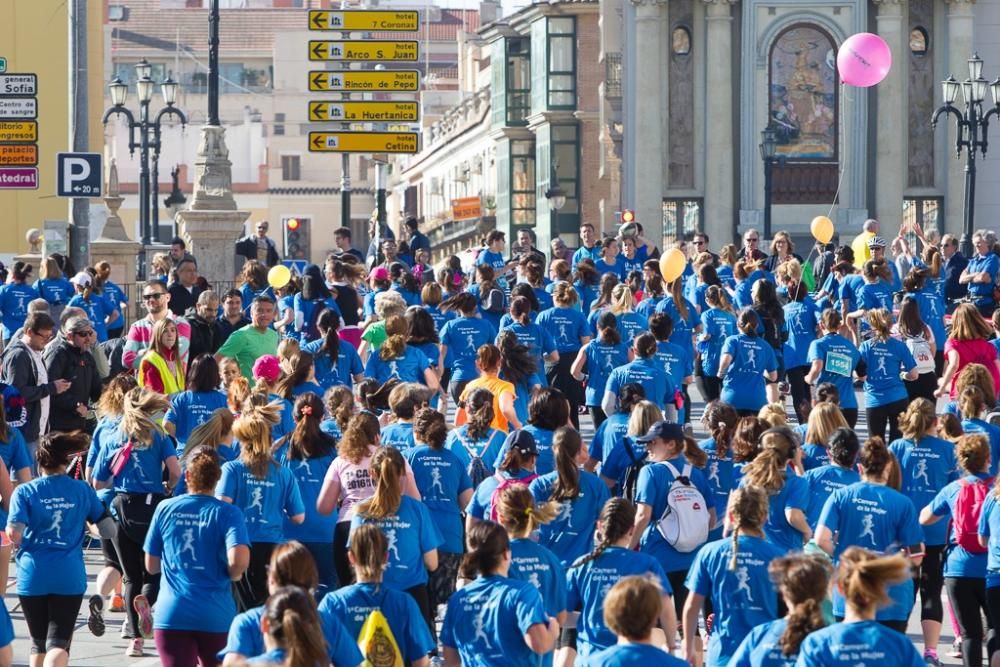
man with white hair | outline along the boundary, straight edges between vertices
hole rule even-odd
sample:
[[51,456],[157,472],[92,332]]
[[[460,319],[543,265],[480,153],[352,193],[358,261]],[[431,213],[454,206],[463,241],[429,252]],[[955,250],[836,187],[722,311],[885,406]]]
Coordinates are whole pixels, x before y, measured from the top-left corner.
[[870,240],[879,235],[879,222],[874,219],[868,219],[863,224],[863,230],[852,242],[851,246],[854,253],[854,264],[859,270],[863,268],[864,263],[871,259],[871,253],[869,247]]

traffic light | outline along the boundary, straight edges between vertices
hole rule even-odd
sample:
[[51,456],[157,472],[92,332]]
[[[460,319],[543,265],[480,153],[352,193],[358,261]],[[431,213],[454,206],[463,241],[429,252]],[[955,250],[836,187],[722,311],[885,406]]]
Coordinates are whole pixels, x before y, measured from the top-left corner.
[[634,210],[628,209],[624,209],[621,213],[621,223],[624,224],[635,222],[635,214]]
[[288,217],[283,219],[283,224],[285,255],[285,259],[300,260],[309,260],[311,248],[310,239],[310,219],[302,217]]

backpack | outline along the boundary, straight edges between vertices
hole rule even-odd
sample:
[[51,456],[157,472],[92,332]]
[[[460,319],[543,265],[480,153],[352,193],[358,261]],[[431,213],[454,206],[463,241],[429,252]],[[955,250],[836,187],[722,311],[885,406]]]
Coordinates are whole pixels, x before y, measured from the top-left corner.
[[916,368],[918,374],[922,374],[935,371],[935,360],[934,356],[931,352],[930,344],[923,335],[913,337],[907,336],[904,339],[904,343],[916,362]]
[[467,467],[467,472],[472,482],[473,488],[477,488],[483,481],[491,476],[491,473],[481,457],[468,445],[463,437],[456,431],[457,438],[469,457],[470,461]]
[[963,479],[959,480],[960,489],[956,499],[953,514],[952,528],[957,543],[971,554],[987,554],[987,548],[980,545],[978,538],[978,525],[984,502],[993,485],[993,478],[988,478],[971,483]]
[[667,505],[657,524],[657,528],[664,539],[678,552],[687,553],[693,551],[707,541],[710,521],[708,506],[704,496],[690,481],[692,466],[687,463],[680,473],[668,460],[663,463],[675,477],[667,494]]
[[622,497],[628,500],[634,504],[637,488],[637,484],[640,471],[648,464],[648,452],[643,452],[642,456],[636,458],[635,454],[632,447],[626,438],[623,444],[626,452],[631,462],[625,471],[622,480]]
[[518,479],[510,478],[503,478],[499,472],[493,476],[500,482],[491,497],[487,517],[490,521],[498,522],[497,503],[499,499],[499,494],[506,488],[517,485],[527,485],[539,476],[533,473],[523,478]]
[[363,624],[357,639],[358,647],[365,659],[364,663],[365,667],[404,667],[404,662],[400,650],[385,616],[379,609],[374,609],[370,613]]

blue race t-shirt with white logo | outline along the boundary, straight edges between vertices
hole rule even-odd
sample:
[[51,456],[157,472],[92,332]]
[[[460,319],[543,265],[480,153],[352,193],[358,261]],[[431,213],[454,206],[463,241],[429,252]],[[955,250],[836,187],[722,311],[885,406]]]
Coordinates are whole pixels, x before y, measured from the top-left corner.
[[777,363],[773,348],[762,338],[741,333],[725,339],[722,350],[722,355],[730,355],[732,359],[723,379],[721,399],[738,410],[758,410],[767,403],[764,372],[770,373],[777,370]]
[[853,373],[860,359],[860,353],[853,343],[846,338],[837,334],[828,334],[813,341],[809,346],[806,361],[810,364],[817,360],[821,361],[821,372],[815,384],[831,382],[838,389],[841,407],[845,409],[857,409],[858,405],[853,386]]
[[581,339],[590,337],[591,333],[586,317],[578,310],[556,306],[540,313],[536,319],[536,324],[549,332],[555,342],[557,350],[561,355],[565,353],[576,353],[582,346]]
[[588,374],[585,392],[585,404],[589,406],[600,406],[603,399],[609,377],[613,370],[628,363],[629,346],[623,341],[616,345],[606,344],[596,339],[589,342],[586,347],[587,369]]
[[251,543],[282,543],[286,541],[284,533],[284,522],[286,515],[290,517],[305,513],[305,509],[295,477],[291,470],[270,462],[264,479],[258,479],[241,459],[223,464],[222,475],[216,487],[216,495],[232,499],[232,503],[243,511]]
[[215,390],[204,392],[198,392],[187,390],[170,396],[170,406],[163,420],[174,424],[176,430],[175,435],[182,451],[191,433],[196,427],[209,420],[215,410],[227,407],[227,397],[223,392]]
[[[915,441],[907,438],[900,438],[890,444],[889,448],[899,462],[902,475],[902,493],[910,498],[915,508],[921,509],[930,504],[940,490],[960,476],[954,445],[950,442],[934,436],[925,435]],[[934,524],[923,526],[925,545],[937,546],[946,544],[948,528],[947,522],[940,521]]]
[[336,450],[331,441],[331,450],[326,454],[309,458],[291,458],[286,447],[277,459],[280,464],[293,473],[305,510],[305,520],[300,524],[293,523],[288,516],[283,517],[283,527],[284,535],[287,540],[295,540],[305,543],[329,543],[335,529],[338,516],[336,512],[326,515],[321,514],[317,511],[316,506],[326,473],[330,466],[337,456]]
[[351,533],[361,525],[372,524],[381,529],[387,541],[388,559],[383,581],[385,585],[404,591],[427,582],[428,574],[423,561],[423,554],[441,547],[442,539],[426,506],[420,501],[403,495],[397,512],[383,519],[364,517],[357,505],[351,521]]
[[469,381],[478,378],[478,371],[475,365],[476,356],[480,347],[486,344],[492,344],[496,337],[496,332],[490,323],[480,318],[463,316],[446,323],[440,333],[441,344],[447,347],[448,356],[454,359],[453,370],[451,380],[456,382]]
[[831,494],[838,489],[845,487],[860,481],[860,476],[857,470],[845,468],[831,464],[827,464],[807,471],[803,477],[808,487],[809,493],[809,502],[805,513],[807,522],[811,529],[815,532],[823,507]]
[[896,667],[924,667],[925,662],[907,635],[882,625],[875,621],[862,621],[838,623],[815,631],[806,636],[801,645],[795,667],[880,667],[887,664]]
[[907,390],[899,374],[908,372],[915,367],[916,363],[910,351],[903,342],[894,338],[884,341],[871,339],[862,343],[859,349],[860,355],[867,367],[864,388],[866,408],[878,407],[908,399]]
[[[595,474],[580,470],[579,475],[579,491],[577,496],[570,500],[559,501],[559,512],[553,520],[541,526],[539,530],[539,543],[551,550],[567,568],[580,557],[590,552],[593,547],[594,527],[605,503],[610,497],[607,485]],[[537,505],[543,504],[551,499],[553,489],[558,479],[558,472],[553,472],[541,476],[532,481],[529,487]]]
[[464,492],[472,489],[472,482],[465,467],[454,453],[446,449],[435,449],[427,445],[419,445],[405,452],[405,457],[413,471],[415,481],[423,502],[427,507],[443,541],[440,548],[444,553],[464,554],[462,511],[465,508],[459,505],[459,496]]

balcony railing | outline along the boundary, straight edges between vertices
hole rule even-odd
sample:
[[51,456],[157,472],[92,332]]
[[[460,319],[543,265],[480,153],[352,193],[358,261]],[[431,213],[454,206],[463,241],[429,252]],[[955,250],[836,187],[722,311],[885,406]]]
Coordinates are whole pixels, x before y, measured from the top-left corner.
[[605,53],[604,57],[605,61],[605,93],[608,98],[622,98],[622,57],[621,53]]

